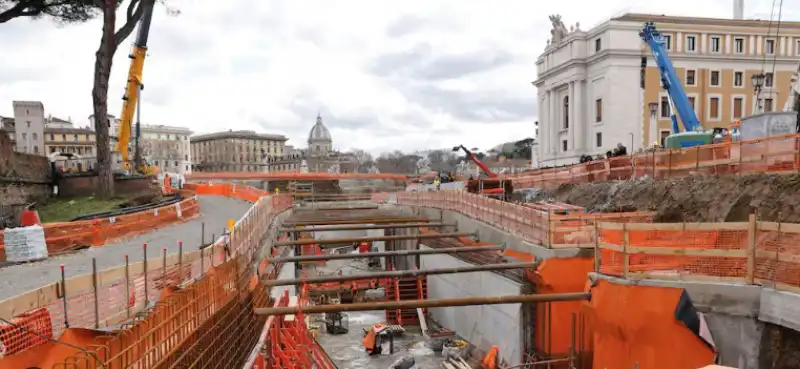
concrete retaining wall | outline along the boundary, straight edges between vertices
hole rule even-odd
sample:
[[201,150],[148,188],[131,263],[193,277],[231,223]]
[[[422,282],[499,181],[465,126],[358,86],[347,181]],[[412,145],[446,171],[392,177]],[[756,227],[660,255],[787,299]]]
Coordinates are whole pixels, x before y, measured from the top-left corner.
[[[521,364],[523,335],[521,304],[439,308],[430,309],[430,316],[440,325],[453,331],[482,350],[488,351],[491,345],[497,345],[499,349],[499,357],[512,366]],[[522,294],[522,285],[507,278],[491,272],[474,272],[433,276],[427,276],[428,296],[432,299],[466,297],[479,297],[513,295]],[[461,267],[472,265],[452,256],[446,255],[422,255],[421,260],[421,269]],[[421,245],[421,249],[428,249],[428,246]]]

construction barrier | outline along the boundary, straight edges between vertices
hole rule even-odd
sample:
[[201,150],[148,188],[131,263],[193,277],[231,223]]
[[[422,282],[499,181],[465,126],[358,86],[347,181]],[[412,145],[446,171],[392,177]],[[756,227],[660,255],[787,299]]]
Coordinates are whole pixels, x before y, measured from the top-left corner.
[[[225,306],[231,296],[237,296],[232,278],[245,271],[268,228],[277,214],[291,207],[291,199],[287,196],[266,196],[259,199],[228,233],[201,250],[168,255],[164,252],[157,258],[149,258],[137,263],[127,263],[123,266],[65,279],[64,283],[56,283],[0,302],[0,317],[11,319],[15,326],[34,327],[24,331],[0,327],[0,347],[5,347],[7,358],[0,361],[0,368],[11,368],[41,366],[39,362],[18,363],[12,360],[15,352],[37,350],[43,337],[60,337],[64,332],[77,327],[86,328],[114,327],[124,322],[126,337],[148,337],[156,345],[177,345],[183,339],[175,339],[193,334],[188,328],[202,325],[203,320]],[[118,352],[128,344],[140,351],[142,346],[116,336],[114,351],[104,351],[102,358],[111,360],[110,352]],[[142,356],[144,351],[132,352],[130,348],[122,350],[127,360],[115,356],[115,360],[151,361],[151,357]],[[229,196],[245,198],[252,196],[252,191],[241,186],[223,190]],[[162,324],[166,318],[185,319],[183,323],[174,322],[168,332]],[[34,360],[45,360],[46,352],[38,355],[24,355]],[[187,287],[176,292],[174,286],[188,284],[191,288]],[[131,319],[145,310],[146,318]],[[36,314],[43,310],[47,312],[47,320]],[[197,309],[197,315],[189,314],[191,309]],[[158,255],[160,250],[155,250],[151,255]],[[163,337],[169,341],[159,343]]]
[[434,192],[396,192],[397,204],[428,207],[455,211],[492,225],[521,238],[530,243],[551,248],[595,248],[596,223],[601,221],[610,222],[652,222],[653,212],[610,213],[603,214],[574,211],[571,215],[568,210],[564,215],[563,207],[558,204],[543,204],[539,205],[510,203],[462,191],[438,191]]
[[[129,214],[106,218],[91,220],[68,222],[47,223],[43,225],[49,255],[56,255],[89,246],[101,246],[119,239],[136,235],[189,220],[199,215],[199,204],[195,195],[187,191],[181,191],[185,199],[177,203]],[[6,260],[3,242],[3,230],[0,230],[0,262]]]
[[513,180],[514,189],[555,187],[567,183],[582,183],[612,180],[623,180],[646,177],[661,179],[685,176],[691,174],[717,175],[722,174],[776,173],[797,172],[800,168],[800,135],[793,134],[748,141],[741,141],[691,147],[687,148],[651,150],[624,157],[618,157],[561,167],[541,169],[534,171],[505,176],[502,178]]
[[187,180],[277,180],[300,181],[342,180],[394,180],[406,182],[407,175],[387,173],[345,173],[335,174],[324,172],[311,172],[307,173],[289,172],[195,172],[186,175]]

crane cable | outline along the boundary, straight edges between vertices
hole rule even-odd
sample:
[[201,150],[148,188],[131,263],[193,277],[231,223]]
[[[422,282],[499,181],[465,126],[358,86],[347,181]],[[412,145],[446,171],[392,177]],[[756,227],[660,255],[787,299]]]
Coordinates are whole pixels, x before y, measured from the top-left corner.
[[[780,49],[779,42],[778,44],[779,37],[782,18],[782,10],[783,0],[780,0],[777,24],[776,28],[775,45],[776,48]],[[772,67],[771,73],[773,76],[773,86],[774,84],[776,64],[777,60],[778,50],[774,50],[773,54]],[[773,4],[774,2],[776,0],[773,0]]]

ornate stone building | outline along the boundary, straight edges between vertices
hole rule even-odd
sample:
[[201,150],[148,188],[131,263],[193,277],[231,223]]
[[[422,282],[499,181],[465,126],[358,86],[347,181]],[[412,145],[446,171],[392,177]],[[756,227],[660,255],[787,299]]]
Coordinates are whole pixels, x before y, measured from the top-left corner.
[[272,172],[298,172],[307,170],[311,172],[348,173],[356,172],[357,162],[350,154],[340,152],[333,149],[333,141],[330,132],[323,122],[322,117],[318,114],[314,125],[309,132],[306,149],[298,149],[287,145],[283,155],[267,158],[268,170]]

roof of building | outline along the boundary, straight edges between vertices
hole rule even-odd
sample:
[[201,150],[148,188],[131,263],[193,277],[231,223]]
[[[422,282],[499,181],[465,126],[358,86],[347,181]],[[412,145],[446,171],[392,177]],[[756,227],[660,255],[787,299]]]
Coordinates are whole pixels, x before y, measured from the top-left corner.
[[[656,23],[677,23],[684,24],[689,23],[702,25],[725,26],[752,27],[776,27],[777,22],[771,22],[768,20],[735,19],[695,17],[659,15],[634,13],[628,13],[621,16],[610,19],[616,21],[620,21],[643,22],[652,21]],[[780,28],[800,28],[800,22],[792,21],[780,21]]]
[[328,143],[332,142],[332,138],[330,133],[326,126],[323,124],[321,116],[318,114],[315,125],[311,129],[309,133],[308,140],[309,145],[313,142],[323,142]]
[[158,125],[141,125],[141,131],[144,132],[170,133],[175,133],[191,135],[193,132],[189,128],[176,126]]
[[81,134],[90,134],[96,133],[92,129],[84,127],[82,128],[77,128],[71,127],[73,128],[59,127],[45,127],[43,132],[47,134],[52,133],[57,133],[66,134],[70,133]]
[[189,139],[192,141],[206,141],[218,139],[232,138],[253,139],[280,141],[287,141],[288,139],[286,136],[273,134],[263,134],[244,130],[236,131],[231,130],[193,136]]
[[52,117],[52,116],[48,118],[48,123],[67,123],[71,124],[73,123],[69,120],[64,120],[57,117]]

